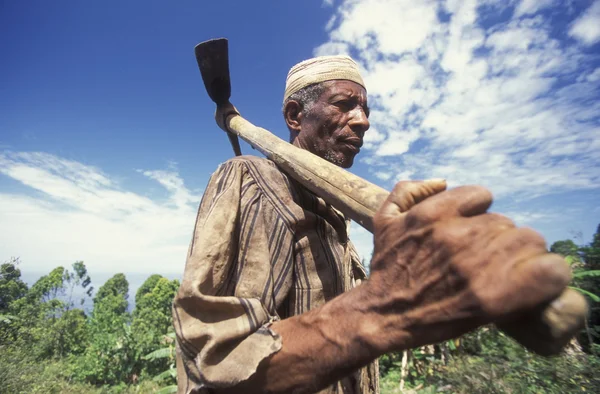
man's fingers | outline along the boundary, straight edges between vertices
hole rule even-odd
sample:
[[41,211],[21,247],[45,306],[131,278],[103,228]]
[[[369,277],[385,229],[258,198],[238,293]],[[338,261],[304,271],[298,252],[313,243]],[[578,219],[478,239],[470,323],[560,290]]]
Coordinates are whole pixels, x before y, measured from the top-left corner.
[[518,307],[526,310],[545,302],[548,302],[558,297],[571,280],[570,270],[567,264],[561,256],[556,254],[545,253],[517,264],[507,279],[514,282],[517,287],[516,291],[523,294],[523,299]]
[[561,350],[584,326],[588,310],[587,303],[583,296],[574,290],[567,288],[555,299],[549,304],[526,313],[517,318],[497,323],[498,327],[524,345],[542,355],[550,356],[558,354]]
[[[480,266],[488,263],[489,259],[481,256],[486,256],[488,246],[505,231],[516,228],[514,222],[507,217],[496,213],[485,213],[477,216],[468,218],[456,217],[441,221],[433,226],[433,236],[437,245],[444,245],[444,248],[456,254],[463,253],[467,253],[466,258],[460,258],[461,262],[468,263],[470,270],[474,269],[470,261],[475,261],[480,260],[477,265]],[[494,258],[497,258],[498,253],[504,253],[500,258],[506,261],[510,258],[508,248],[501,246],[494,251]],[[470,250],[465,249],[465,241],[474,248]]]
[[433,179],[422,181],[402,181],[397,183],[390,195],[379,211],[379,215],[390,216],[396,216],[411,209],[415,205],[427,198],[446,190],[446,181],[442,179]]
[[407,219],[420,225],[426,225],[437,221],[454,217],[469,217],[479,215],[485,213],[492,203],[493,197],[490,191],[483,187],[479,186],[462,186],[437,195],[420,204],[409,212]]
[[543,303],[551,301],[561,293],[570,281],[570,270],[563,258],[557,255],[547,253],[544,240],[537,232],[526,228],[515,228],[503,232],[491,241],[488,249],[488,253],[492,262],[489,271],[492,276],[487,276],[475,291],[482,300],[486,311],[497,318],[522,312],[538,306]]

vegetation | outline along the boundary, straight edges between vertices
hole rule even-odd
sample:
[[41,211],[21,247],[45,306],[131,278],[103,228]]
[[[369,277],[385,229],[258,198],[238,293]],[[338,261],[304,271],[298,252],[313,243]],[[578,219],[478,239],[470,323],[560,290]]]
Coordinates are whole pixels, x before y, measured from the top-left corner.
[[74,263],[71,270],[59,266],[43,277],[29,288],[21,279],[18,258],[2,264],[0,272],[0,378],[3,393],[142,393],[157,392],[174,383],[174,377],[152,378],[175,365],[173,359],[153,357],[144,360],[145,356],[165,347],[165,335],[170,333],[171,322],[170,311],[172,300],[179,285],[178,280],[170,280],[159,275],[151,275],[136,293],[136,305],[132,312],[128,312],[128,301],[129,284],[124,274],[116,274],[99,288],[93,299],[93,309],[86,312],[81,307],[92,294],[91,279],[83,262]]
[[[116,274],[99,288],[93,298],[93,308],[87,311],[82,308],[86,300],[91,300],[93,293],[92,281],[83,262],[76,262],[70,268],[58,267],[29,287],[21,279],[18,259],[12,259],[0,266],[0,378],[1,393],[173,393],[176,385],[174,346],[170,307],[179,283],[157,275],[151,275],[135,293],[135,307],[131,312],[128,304],[129,284],[124,274]],[[381,393],[553,393],[600,392],[600,227],[589,245],[577,245],[572,239],[555,242],[549,250],[564,255],[573,270],[573,287],[589,299],[591,310],[587,326],[560,357],[545,358],[530,353],[492,326],[483,328],[455,340],[385,356],[380,359]]]

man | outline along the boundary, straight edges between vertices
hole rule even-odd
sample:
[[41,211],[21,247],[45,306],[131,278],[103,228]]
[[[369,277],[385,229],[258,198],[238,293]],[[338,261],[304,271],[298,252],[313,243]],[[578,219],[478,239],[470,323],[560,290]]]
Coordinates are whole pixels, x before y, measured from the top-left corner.
[[[399,182],[374,219],[374,252],[368,281],[347,234],[347,221],[338,211],[283,174],[268,160],[241,156],[222,164],[212,177],[201,202],[182,284],[174,302],[173,313],[178,342],[178,380],[180,393],[378,393],[376,358],[385,353],[406,349],[455,337],[486,323],[502,320],[557,297],[569,281],[569,268],[559,256],[547,254],[543,238],[532,230],[516,228],[508,218],[486,212],[493,199],[485,188],[471,186],[445,191],[445,181]],[[292,143],[344,168],[351,166],[369,126],[366,90],[355,63],[348,57],[320,57],[300,63],[291,69],[286,82],[283,112]]]

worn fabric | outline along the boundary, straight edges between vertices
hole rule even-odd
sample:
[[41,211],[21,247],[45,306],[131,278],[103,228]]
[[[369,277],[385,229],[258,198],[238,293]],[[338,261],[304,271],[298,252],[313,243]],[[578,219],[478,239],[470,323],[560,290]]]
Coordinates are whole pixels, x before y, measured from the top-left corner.
[[[211,393],[210,388],[230,387],[249,378],[256,370],[260,362],[281,349],[281,338],[268,328],[271,322],[303,313],[324,303],[359,283],[367,275],[347,234],[348,223],[340,212],[283,174],[269,160],[243,155],[222,164],[212,176],[200,205],[181,286],[174,302],[173,314],[178,343],[178,393]],[[326,393],[378,393],[378,368],[373,363],[321,392]]]
[[309,59],[301,62],[292,67],[288,73],[286,80],[286,85],[283,102],[294,93],[307,86],[318,83],[333,80],[350,80],[366,88],[363,80],[360,74],[358,66],[353,59],[343,54],[338,56],[322,56]]

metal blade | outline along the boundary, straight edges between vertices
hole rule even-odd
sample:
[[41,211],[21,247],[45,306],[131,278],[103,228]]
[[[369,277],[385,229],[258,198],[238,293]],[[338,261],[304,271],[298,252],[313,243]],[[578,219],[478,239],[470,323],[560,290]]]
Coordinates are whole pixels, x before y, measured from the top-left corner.
[[224,38],[219,38],[206,41],[199,44],[195,47],[195,54],[206,90],[211,99],[218,105],[228,103],[231,93],[231,89],[228,56],[228,40]]

